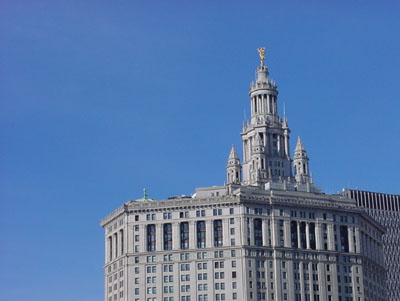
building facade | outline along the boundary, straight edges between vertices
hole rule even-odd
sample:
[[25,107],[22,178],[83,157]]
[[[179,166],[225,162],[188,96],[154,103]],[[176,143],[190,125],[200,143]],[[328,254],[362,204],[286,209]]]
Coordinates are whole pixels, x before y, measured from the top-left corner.
[[190,197],[179,197],[162,200],[153,200],[144,195],[142,199],[127,202],[102,220],[101,225],[105,230],[105,301],[199,301],[246,300],[344,301],[385,300],[385,275],[382,244],[383,227],[373,219],[351,199],[338,195],[325,195],[314,185],[309,168],[309,160],[302,141],[298,138],[293,159],[290,155],[290,131],[286,117],[280,118],[277,108],[277,84],[269,78],[268,68],[264,64],[264,49],[259,49],[261,61],[255,81],[250,86],[251,119],[245,123],[241,134],[243,143],[243,164],[232,145],[226,168],[226,185],[200,188]]
[[386,194],[367,191],[354,190],[350,189],[345,189],[342,193],[343,196],[356,201],[358,207],[363,208],[373,218],[386,228],[386,232],[383,237],[384,262],[387,270],[387,280],[386,284],[387,294],[387,300],[394,301],[400,300],[400,195]]

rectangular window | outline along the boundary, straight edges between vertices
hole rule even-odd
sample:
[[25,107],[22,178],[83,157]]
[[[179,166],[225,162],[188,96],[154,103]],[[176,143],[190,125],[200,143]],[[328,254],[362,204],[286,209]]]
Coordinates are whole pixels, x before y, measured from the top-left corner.
[[214,246],[216,247],[223,246],[223,231],[222,220],[215,220],[214,223]]
[[[348,233],[348,227],[346,226],[340,226],[340,233],[341,247],[341,251],[344,252],[349,252],[349,248]],[[346,218],[347,220],[347,217]]]
[[164,224],[163,228],[164,236],[164,250],[172,250],[172,226],[169,222],[168,224]]
[[254,220],[254,241],[256,246],[262,246],[262,220],[258,218],[257,218],[255,219]]
[[198,221],[197,224],[197,247],[200,248],[205,248],[206,246],[206,228],[205,221]]
[[182,222],[180,225],[180,231],[181,245],[181,249],[188,249],[189,247],[189,223],[187,222]]
[[147,226],[147,250],[150,251],[155,251],[156,245],[156,228],[154,224],[152,224]]

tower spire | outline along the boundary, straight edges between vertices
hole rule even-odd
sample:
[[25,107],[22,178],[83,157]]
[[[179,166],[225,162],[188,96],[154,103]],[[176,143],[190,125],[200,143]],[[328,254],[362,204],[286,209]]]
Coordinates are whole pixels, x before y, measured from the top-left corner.
[[257,72],[256,81],[251,83],[249,92],[251,108],[250,121],[243,129],[242,135],[243,149],[243,183],[247,185],[254,185],[261,186],[266,183],[272,181],[277,180],[281,177],[292,177],[291,165],[291,161],[289,149],[289,136],[290,130],[280,117],[278,113],[278,91],[275,82],[270,79],[268,68],[265,64],[265,48],[261,47],[257,49],[260,57],[260,65],[257,66]]
[[302,137],[298,136],[297,144],[296,145],[295,152],[299,152],[300,151],[306,152],[306,151],[301,140],[301,138]]
[[299,135],[297,142],[294,154],[294,158],[293,162],[294,164],[295,178],[297,183],[300,184],[308,184],[312,181],[310,181],[309,164],[309,159],[307,155],[307,153],[303,144],[301,140],[301,137]]
[[226,169],[227,177],[227,184],[240,184],[241,180],[241,169],[240,160],[238,156],[235,148],[233,144],[232,146],[229,155]]

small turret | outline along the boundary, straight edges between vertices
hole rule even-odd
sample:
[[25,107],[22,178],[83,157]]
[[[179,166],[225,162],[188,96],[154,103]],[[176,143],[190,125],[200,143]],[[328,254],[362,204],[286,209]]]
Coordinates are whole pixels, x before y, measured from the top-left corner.
[[227,178],[227,184],[240,184],[241,180],[241,169],[240,160],[235,149],[234,145],[233,144],[228,158],[227,168],[226,166]]
[[293,164],[294,162],[294,169],[296,182],[299,184],[306,184],[310,183],[309,163],[309,159],[307,155],[306,151],[303,145],[300,137],[298,137],[298,139],[295,150]]

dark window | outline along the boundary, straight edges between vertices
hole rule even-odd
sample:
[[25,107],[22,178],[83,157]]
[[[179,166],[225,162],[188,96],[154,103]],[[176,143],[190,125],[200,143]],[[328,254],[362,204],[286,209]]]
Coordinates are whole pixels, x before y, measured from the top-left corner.
[[156,243],[156,232],[155,225],[153,224],[147,226],[147,250],[150,251],[155,251]]
[[340,233],[341,247],[341,251],[344,252],[349,252],[348,232],[348,227],[346,226],[340,226]]
[[218,247],[219,246],[223,246],[223,231],[222,220],[215,220],[214,223],[214,246]]
[[180,224],[180,229],[181,245],[181,249],[188,249],[189,247],[189,226],[188,222],[184,222]]
[[254,231],[255,245],[258,246],[262,246],[262,220],[258,218],[256,219],[254,219]]
[[206,226],[204,221],[198,221],[197,224],[197,247],[200,248],[205,248],[206,246]]
[[109,245],[109,259],[111,262],[113,255],[113,251],[112,239],[111,235],[108,239]]
[[306,249],[307,246],[306,241],[306,224],[305,222],[301,222],[300,225],[300,232],[301,244],[301,248]]
[[292,248],[298,248],[298,239],[297,226],[297,222],[295,221],[291,221],[291,244]]
[[314,250],[316,249],[316,245],[315,230],[315,225],[314,223],[310,223],[309,226],[309,234],[310,244],[310,248]]
[[121,245],[121,249],[120,251],[122,256],[124,252],[124,234],[122,228],[120,231],[121,243],[120,241]]
[[164,250],[172,250],[172,226],[169,222],[168,224],[164,224],[163,228],[164,232]]

